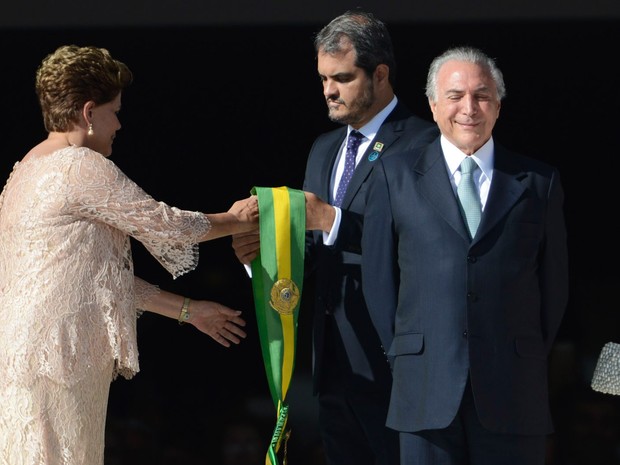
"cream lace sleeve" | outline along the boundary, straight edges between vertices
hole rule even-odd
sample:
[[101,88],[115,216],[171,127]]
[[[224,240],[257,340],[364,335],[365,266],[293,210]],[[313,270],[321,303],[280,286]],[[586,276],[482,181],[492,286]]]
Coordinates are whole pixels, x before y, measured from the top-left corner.
[[135,303],[137,310],[138,317],[145,311],[145,307],[152,298],[159,294],[160,288],[156,285],[150,283],[138,277],[134,277]]
[[111,161],[97,153],[85,148],[78,148],[77,161],[70,172],[68,199],[76,199],[72,207],[78,215],[105,223],[114,228],[118,229],[140,241],[146,248],[175,278],[194,269],[197,265],[198,257],[198,242],[211,228],[209,220],[203,213],[184,210],[169,206],[165,202],[156,201],[128,177]]

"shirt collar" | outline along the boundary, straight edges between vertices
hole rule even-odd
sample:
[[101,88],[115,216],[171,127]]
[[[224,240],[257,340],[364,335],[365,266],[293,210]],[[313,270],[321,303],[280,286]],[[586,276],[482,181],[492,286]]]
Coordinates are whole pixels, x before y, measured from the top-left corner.
[[[494,161],[494,144],[493,137],[490,137],[488,141],[479,149],[471,155],[475,160],[484,175],[490,180],[492,176],[493,165]],[[459,169],[460,164],[466,155],[442,135],[440,139],[441,146],[448,168],[450,174],[453,178],[455,172]]]

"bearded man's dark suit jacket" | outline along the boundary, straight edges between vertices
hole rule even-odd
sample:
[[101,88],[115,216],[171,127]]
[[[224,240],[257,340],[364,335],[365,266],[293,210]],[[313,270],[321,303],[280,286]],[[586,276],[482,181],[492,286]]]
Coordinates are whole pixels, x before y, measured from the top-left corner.
[[[386,119],[355,170],[342,205],[342,218],[337,241],[333,246],[324,246],[322,232],[308,232],[306,243],[306,275],[315,273],[315,306],[313,330],[313,389],[315,394],[337,391],[352,398],[368,395],[370,405],[372,396],[380,398],[385,404],[381,418],[377,418],[372,421],[381,425],[385,423],[391,380],[389,365],[376,332],[372,326],[362,294],[360,245],[367,179],[378,160],[387,157],[392,153],[410,149],[430,142],[438,135],[438,130],[435,124],[413,115],[403,104],[399,103]],[[315,194],[325,201],[331,202],[330,183],[335,163],[348,129],[344,126],[319,136],[315,141],[308,156],[303,189]],[[342,342],[326,339],[326,334],[334,335],[334,327]],[[373,150],[377,142],[383,143],[381,150]],[[332,329],[326,333],[326,324]],[[348,428],[343,422],[342,428]],[[339,421],[332,418],[328,421]]]
[[518,434],[548,434],[553,428],[549,406],[547,373],[548,357],[565,311],[568,297],[567,242],[563,209],[563,191],[557,170],[542,162],[513,153],[495,143],[494,170],[487,202],[475,237],[471,241],[452,190],[439,138],[423,150],[395,155],[381,160],[374,169],[368,192],[363,241],[363,279],[365,295],[372,319],[388,352],[393,369],[393,387],[387,425],[397,430],[407,432],[447,427],[455,417],[469,376],[479,420],[486,429],[495,432]]

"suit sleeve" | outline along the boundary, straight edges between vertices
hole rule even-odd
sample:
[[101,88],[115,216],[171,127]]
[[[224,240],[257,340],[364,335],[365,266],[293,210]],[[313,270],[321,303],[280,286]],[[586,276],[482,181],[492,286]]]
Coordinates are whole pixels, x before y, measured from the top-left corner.
[[554,170],[552,176],[548,196],[548,203],[546,231],[543,254],[541,264],[542,313],[545,344],[548,352],[550,351],[560,326],[566,307],[568,299],[569,287],[567,239],[563,207],[564,195],[558,171]]
[[396,237],[394,233],[393,220],[391,213],[389,188],[383,163],[380,163],[373,171],[367,193],[362,238],[362,279],[364,295],[372,321],[380,337],[384,350],[388,352],[394,337],[394,322],[398,297],[399,275],[396,255],[397,249]]

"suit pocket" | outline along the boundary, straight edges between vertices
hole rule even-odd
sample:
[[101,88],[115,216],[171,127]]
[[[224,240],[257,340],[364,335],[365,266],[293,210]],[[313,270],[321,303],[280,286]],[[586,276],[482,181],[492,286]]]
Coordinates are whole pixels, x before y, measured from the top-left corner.
[[402,334],[396,335],[388,352],[388,356],[393,357],[403,355],[413,355],[422,353],[424,339],[422,333],[408,333],[406,334]]

